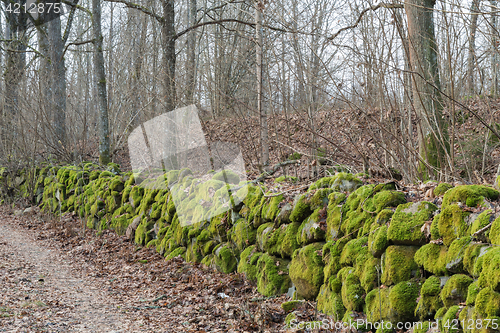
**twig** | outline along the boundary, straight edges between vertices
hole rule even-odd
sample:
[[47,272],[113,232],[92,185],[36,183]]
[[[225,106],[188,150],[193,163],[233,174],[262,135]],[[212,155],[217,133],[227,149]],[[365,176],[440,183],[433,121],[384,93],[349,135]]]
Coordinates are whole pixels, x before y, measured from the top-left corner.
[[472,235],[472,237],[476,237],[483,233],[487,230],[492,226],[493,222],[489,223],[488,225],[477,231]]

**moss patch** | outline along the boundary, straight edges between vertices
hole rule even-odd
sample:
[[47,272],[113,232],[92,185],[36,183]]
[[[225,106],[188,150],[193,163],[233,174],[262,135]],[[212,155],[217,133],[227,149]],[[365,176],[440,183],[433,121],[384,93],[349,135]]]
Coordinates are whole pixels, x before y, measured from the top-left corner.
[[443,306],[443,303],[440,296],[441,290],[441,279],[435,276],[431,276],[424,282],[421,288],[420,293],[420,297],[417,306],[415,310],[415,314],[419,319],[421,321],[429,320],[433,319],[437,310]]
[[290,286],[290,278],[288,274],[288,265],[291,263],[287,260],[277,258],[266,253],[265,253],[257,260],[257,290],[265,296],[279,295],[287,292]]
[[447,275],[446,264],[447,249],[445,245],[440,245],[433,243],[429,243],[419,248],[415,255],[415,261],[419,267],[423,267],[427,271],[438,276]]
[[466,275],[462,274],[456,274],[449,278],[442,290],[440,295],[443,302],[444,306],[448,308],[454,305],[458,305],[458,304],[466,301],[468,290],[469,285],[473,282],[473,279]]
[[387,232],[387,236],[388,240],[396,244],[407,245],[424,245],[427,239],[421,229],[425,222],[431,219],[434,213],[437,209],[437,206],[429,202],[420,202],[418,203],[410,203],[399,205],[394,214]]
[[411,246],[389,246],[382,257],[383,272],[381,280],[383,284],[388,286],[400,283],[400,282],[410,280],[411,278],[419,275],[418,267],[414,259],[415,254],[418,248]]
[[321,254],[324,243],[314,243],[297,250],[294,254],[291,262],[290,271],[290,277],[297,290],[298,295],[306,299],[313,299],[318,295],[320,287],[323,283],[324,272],[323,271],[324,265]]
[[442,205],[443,209],[454,203],[460,202],[470,207],[475,207],[479,205],[484,203],[484,199],[486,198],[490,200],[497,200],[499,196],[499,192],[493,188],[481,185],[461,185],[451,189],[446,192],[444,196]]

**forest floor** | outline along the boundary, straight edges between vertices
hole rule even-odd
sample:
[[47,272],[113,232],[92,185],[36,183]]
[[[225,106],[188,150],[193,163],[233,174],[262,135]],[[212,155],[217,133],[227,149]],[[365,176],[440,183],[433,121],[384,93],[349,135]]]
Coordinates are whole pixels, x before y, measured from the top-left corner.
[[[0,206],[0,332],[287,332],[284,322],[286,314],[280,307],[282,302],[290,300],[286,295],[273,298],[266,298],[256,292],[256,288],[240,274],[223,274],[198,264],[184,262],[180,257],[167,261],[152,249],[138,247],[125,239],[107,230],[98,235],[95,231],[81,229],[81,222],[72,215],[66,215],[62,220],[51,218],[41,213],[34,207],[31,212],[16,216],[8,206]],[[301,321],[321,320],[328,318],[315,310],[315,302],[305,302],[298,310],[297,318]]]

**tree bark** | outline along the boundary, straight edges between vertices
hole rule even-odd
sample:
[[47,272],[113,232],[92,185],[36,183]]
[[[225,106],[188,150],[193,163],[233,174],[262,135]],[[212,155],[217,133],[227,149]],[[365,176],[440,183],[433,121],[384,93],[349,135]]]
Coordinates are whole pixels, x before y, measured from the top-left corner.
[[165,76],[165,94],[166,92],[165,104],[167,112],[175,110],[176,104],[176,96],[175,73],[176,58],[175,45],[175,14],[174,0],[163,0],[163,11],[164,19],[162,27],[163,40],[164,62],[166,75]]
[[263,37],[262,16],[262,12],[264,8],[264,4],[261,0],[257,0],[255,3],[256,43],[256,63],[257,85],[257,110],[260,118],[261,140],[261,165],[266,167],[269,163],[269,150],[268,133],[267,110],[264,105],[263,86],[264,88],[263,75]]
[[67,141],[66,132],[66,73],[63,52],[64,48],[61,31],[61,25],[60,16],[48,22],[48,36],[50,47],[50,56],[52,67],[52,89],[53,121],[55,129],[54,148],[65,150]]
[[470,30],[468,44],[467,74],[467,92],[470,96],[474,95],[475,90],[474,85],[474,70],[476,62],[475,47],[476,33],[477,29],[477,25],[479,6],[480,0],[473,0],[471,6],[471,17]]
[[[196,36],[195,29],[188,34],[187,40],[187,78],[186,83],[187,87],[186,92],[186,100],[187,104],[192,104],[195,102],[194,97],[194,93],[196,85]],[[189,0],[188,18],[188,22],[189,26],[193,26],[196,24],[197,8],[197,0]]]
[[101,5],[100,0],[92,0],[92,20],[94,44],[94,72],[97,89],[98,123],[99,133],[99,163],[102,165],[106,165],[111,162],[110,155],[109,123],[108,118],[107,92],[106,85],[105,68],[103,52],[103,38],[101,28]]
[[497,97],[499,92],[499,68],[498,43],[498,33],[497,24],[498,26],[496,10],[497,12],[497,1],[495,0],[490,1],[491,5],[491,44],[491,61],[492,79],[491,94],[493,97]]
[[[446,130],[442,115],[442,103],[440,93],[440,83],[438,70],[437,49],[434,31],[433,10],[436,0],[410,0],[404,4],[408,22],[408,35],[410,51],[410,60],[412,72],[413,90],[413,105],[418,117],[419,152],[422,159],[430,166],[439,168],[444,166],[444,152],[447,148]],[[428,178],[430,170],[426,170],[425,164],[421,162],[420,169],[423,178]]]

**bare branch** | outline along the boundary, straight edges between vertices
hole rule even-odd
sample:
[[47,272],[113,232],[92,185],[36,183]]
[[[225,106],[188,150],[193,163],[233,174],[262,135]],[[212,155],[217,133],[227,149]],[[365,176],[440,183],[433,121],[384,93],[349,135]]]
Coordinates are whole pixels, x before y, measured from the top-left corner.
[[362,11],[354,24],[340,29],[333,35],[327,38],[328,40],[332,40],[336,38],[338,35],[344,31],[356,28],[360,23],[363,17],[367,12],[371,11],[375,11],[381,8],[389,8],[387,9],[396,8],[404,8],[404,5],[402,4],[393,3],[389,4],[384,3],[380,3],[380,4],[368,7]]

